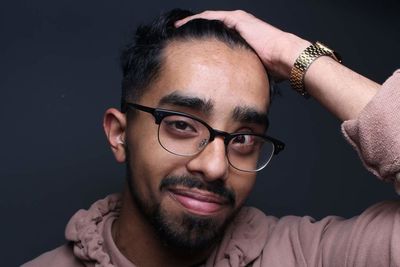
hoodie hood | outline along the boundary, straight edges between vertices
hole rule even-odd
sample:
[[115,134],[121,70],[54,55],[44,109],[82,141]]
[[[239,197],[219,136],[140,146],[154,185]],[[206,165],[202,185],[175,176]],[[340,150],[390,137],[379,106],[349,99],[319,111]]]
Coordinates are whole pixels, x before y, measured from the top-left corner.
[[95,263],[95,267],[111,267],[115,266],[111,262],[110,253],[104,248],[105,240],[105,225],[108,219],[113,219],[117,218],[121,207],[121,196],[118,194],[113,194],[95,202],[88,210],[80,210],[71,218],[66,227],[65,236],[67,240],[73,242],[73,250],[76,257],[87,263]]
[[[111,232],[111,226],[113,221],[118,217],[121,206],[121,194],[113,194],[96,202],[87,210],[80,210],[72,217],[67,225],[65,233],[66,239],[73,243],[73,251],[75,256],[84,262],[86,266],[107,267],[134,267],[133,263],[129,262],[118,250],[112,239]],[[254,208],[245,207],[240,211],[227,229],[221,242],[206,262],[205,266],[245,266],[253,261],[261,254],[265,244],[270,227],[265,226],[272,225],[271,220],[276,221],[275,218],[266,216],[260,211]]]

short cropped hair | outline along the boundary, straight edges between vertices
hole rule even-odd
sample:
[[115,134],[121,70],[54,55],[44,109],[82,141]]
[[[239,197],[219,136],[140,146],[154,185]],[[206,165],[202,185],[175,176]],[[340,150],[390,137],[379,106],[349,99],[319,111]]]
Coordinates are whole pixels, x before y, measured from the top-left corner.
[[233,48],[243,48],[253,51],[249,44],[234,30],[227,27],[220,21],[215,20],[195,19],[178,28],[173,25],[176,21],[194,14],[190,10],[174,9],[170,11],[162,14],[149,24],[139,26],[133,39],[122,51],[120,59],[123,77],[122,80],[121,110],[125,112],[125,103],[128,101],[138,101],[145,91],[157,78],[160,73],[163,62],[162,52],[167,45],[173,41],[214,39],[222,42]]

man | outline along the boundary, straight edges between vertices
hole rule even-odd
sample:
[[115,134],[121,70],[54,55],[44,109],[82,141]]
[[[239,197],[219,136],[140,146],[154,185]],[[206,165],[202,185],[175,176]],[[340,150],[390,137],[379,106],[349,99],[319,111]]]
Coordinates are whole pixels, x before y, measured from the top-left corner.
[[381,87],[341,65],[337,56],[332,50],[320,44],[312,44],[292,34],[283,32],[242,11],[228,12],[206,12],[196,15],[180,10],[174,10],[161,16],[151,24],[138,29],[135,42],[127,47],[122,55],[123,80],[122,109],[107,109],[104,118],[104,129],[117,162],[126,163],[127,173],[127,184],[122,195],[113,195],[97,202],[87,211],[81,210],[67,224],[66,235],[69,243],[39,257],[24,266],[310,266],[400,266],[400,207],[398,202],[386,202],[371,207],[358,217],[348,220],[332,217],[316,222],[308,217],[301,218],[290,216],[279,219],[267,216],[253,208],[241,208],[254,185],[256,172],[266,166],[273,155],[283,149],[283,143],[265,134],[268,126],[267,113],[270,100],[269,83],[265,69],[276,80],[290,79],[292,86],[303,95],[311,95],[343,121],[343,130],[346,137],[359,152],[367,168],[384,180],[394,181],[397,186],[400,179],[400,145],[398,115],[400,110],[399,71]]

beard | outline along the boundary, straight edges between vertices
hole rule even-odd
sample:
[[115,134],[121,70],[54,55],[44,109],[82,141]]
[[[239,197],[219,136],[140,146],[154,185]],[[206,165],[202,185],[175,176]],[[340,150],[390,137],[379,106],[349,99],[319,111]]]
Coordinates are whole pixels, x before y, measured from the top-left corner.
[[148,218],[159,236],[164,245],[182,250],[202,250],[208,248],[219,241],[221,238],[225,228],[225,224],[221,225],[215,220],[211,218],[204,218],[197,216],[183,213],[177,216],[173,216],[163,209],[158,204]]
[[128,156],[127,165],[127,180],[131,196],[135,206],[137,206],[140,213],[153,227],[162,243],[166,246],[177,249],[184,250],[201,250],[209,248],[221,240],[227,226],[236,214],[239,209],[234,210],[235,202],[235,196],[234,192],[226,188],[222,181],[218,180],[210,183],[205,183],[199,177],[185,176],[168,176],[163,179],[159,186],[160,192],[170,187],[179,185],[189,188],[196,188],[212,192],[220,196],[224,197],[232,208],[232,212],[224,218],[199,216],[183,212],[176,214],[171,213],[159,203],[152,201],[155,198],[143,197],[137,189],[136,182],[138,178],[134,176],[129,162],[131,162]]

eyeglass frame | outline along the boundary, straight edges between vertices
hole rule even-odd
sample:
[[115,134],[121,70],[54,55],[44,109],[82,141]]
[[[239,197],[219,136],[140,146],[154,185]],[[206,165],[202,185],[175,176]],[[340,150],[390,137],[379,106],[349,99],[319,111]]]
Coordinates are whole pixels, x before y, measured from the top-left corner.
[[[154,108],[134,103],[124,102],[121,109],[123,113],[127,113],[128,107],[132,108],[151,114],[154,118],[156,124],[160,127],[161,123],[164,118],[169,116],[176,115],[186,117],[194,120],[199,122],[207,128],[210,134],[209,139],[204,147],[196,153],[192,155],[183,155],[175,153],[164,147],[160,141],[159,132],[157,135],[158,141],[161,146],[167,151],[172,154],[180,156],[194,156],[198,154],[210,143],[215,140],[215,138],[219,136],[223,137],[225,148],[226,154],[227,154],[229,142],[234,138],[238,136],[245,135],[250,135],[259,137],[265,139],[269,141],[273,144],[274,148],[273,154],[271,156],[279,154],[284,148],[285,144],[281,141],[275,138],[265,135],[260,134],[239,132],[237,133],[230,133],[213,128],[203,120],[197,117],[190,114],[172,110],[161,108]],[[252,171],[248,170],[243,170],[236,167],[231,163],[228,156],[226,155],[230,166],[240,171],[247,172],[257,172],[265,168],[269,164],[270,160],[263,166],[258,169]],[[267,120],[267,126],[269,123],[268,118]]]

